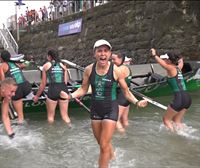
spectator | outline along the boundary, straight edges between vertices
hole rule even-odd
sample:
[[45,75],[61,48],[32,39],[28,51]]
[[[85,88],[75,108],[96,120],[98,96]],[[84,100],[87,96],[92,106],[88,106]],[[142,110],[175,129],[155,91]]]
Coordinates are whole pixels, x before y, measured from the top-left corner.
[[48,12],[46,6],[44,6],[43,9],[44,21],[48,21]]

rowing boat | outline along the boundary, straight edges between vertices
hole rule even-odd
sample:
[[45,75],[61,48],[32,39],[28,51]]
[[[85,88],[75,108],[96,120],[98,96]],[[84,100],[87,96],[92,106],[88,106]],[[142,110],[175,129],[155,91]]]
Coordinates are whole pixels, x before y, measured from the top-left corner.
[[[147,64],[129,65],[133,75],[132,80],[131,89],[150,97],[157,97],[171,95],[172,93],[171,89],[167,83],[165,71],[160,65],[155,63],[156,64]],[[185,79],[186,86],[189,92],[194,91],[200,89],[200,62],[196,61],[188,62],[184,63],[183,71],[183,75]],[[70,78],[68,87],[70,92],[74,91],[81,86],[83,69],[80,69],[80,67],[74,64],[72,65],[77,68],[68,68],[69,80]],[[24,98],[24,112],[35,112],[46,111],[45,100],[47,95],[43,94],[39,99],[38,103],[35,104],[32,100],[32,98]],[[23,71],[26,77],[31,83],[36,84],[41,82],[41,71],[37,70],[31,70],[27,71]],[[81,101],[88,106],[90,105],[90,96],[89,94],[81,98]],[[81,106],[74,100],[70,100],[69,108],[76,108]],[[33,84],[33,93],[37,92],[37,86]]]
[[[133,75],[130,88],[133,90],[150,97],[157,97],[164,96],[172,94],[172,91],[167,83],[165,71],[159,64],[141,64],[137,65],[129,65]],[[41,70],[27,70],[23,72],[26,78],[32,84],[32,90],[31,94],[24,98],[24,112],[29,113],[33,112],[35,113],[46,112],[46,105],[45,103],[46,99],[46,95],[45,93],[48,88],[48,84],[44,93],[40,97],[38,103],[34,103],[32,99],[34,95],[37,91],[39,84],[41,81]],[[185,72],[183,73],[188,91],[194,91],[200,89],[200,62],[196,61],[197,62],[190,62],[185,63],[183,70]],[[81,68],[75,64],[71,64],[74,68],[68,68],[69,80],[68,87],[70,92],[74,91],[81,86],[82,79],[83,75],[83,68]],[[90,106],[90,95],[88,94],[80,99],[86,106]],[[77,103],[75,99],[69,101],[69,108],[76,108],[81,106]]]
[[[133,76],[132,77],[132,82],[131,88],[139,92],[151,97],[157,97],[171,95],[172,91],[167,82],[166,73],[164,69],[158,64],[141,64],[139,65],[131,65],[130,68],[132,72]],[[182,69],[187,89],[190,92],[195,91],[200,89],[200,61],[192,61],[184,63],[183,69]]]

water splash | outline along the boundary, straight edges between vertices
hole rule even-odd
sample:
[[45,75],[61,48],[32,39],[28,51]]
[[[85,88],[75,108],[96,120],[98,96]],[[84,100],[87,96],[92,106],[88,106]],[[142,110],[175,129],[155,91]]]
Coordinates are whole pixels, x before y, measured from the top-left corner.
[[116,159],[112,161],[111,160],[110,168],[122,168],[120,167],[127,168],[131,168],[135,167],[135,159],[133,159],[127,160],[126,157],[127,159],[126,153],[127,155],[127,151],[118,147],[115,149]]
[[[191,127],[193,126],[188,126],[185,124],[183,124],[183,128],[181,128],[181,129],[175,126],[175,124],[173,124],[175,131],[176,134],[178,135],[189,139],[200,140],[200,133],[198,129]],[[159,132],[161,132],[165,131],[169,132],[169,129],[166,128],[164,124],[161,124],[159,128]]]
[[8,149],[15,149],[22,153],[26,150],[29,149],[35,149],[43,145],[44,143],[44,138],[42,134],[39,131],[27,128],[27,125],[25,124],[23,125],[16,125],[12,126],[14,130],[15,133],[15,137],[13,139],[9,139],[9,138],[5,132],[3,127],[1,125],[0,130],[0,145],[3,149],[7,150]]
[[198,135],[200,135],[199,131],[191,126],[188,126],[184,124],[183,128],[181,129],[176,128],[175,130],[176,130],[177,135],[179,135],[187,138],[196,140],[200,140],[200,136]]

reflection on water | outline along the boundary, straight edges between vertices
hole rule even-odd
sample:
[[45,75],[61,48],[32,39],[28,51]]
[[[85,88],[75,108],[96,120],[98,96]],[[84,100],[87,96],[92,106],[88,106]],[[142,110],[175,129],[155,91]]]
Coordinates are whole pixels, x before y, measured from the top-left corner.
[[[89,115],[84,109],[76,109],[70,111],[71,119],[73,123],[71,130],[61,120],[59,114],[57,115],[56,122],[52,125],[48,125],[45,112],[40,115],[26,115],[27,123],[21,126],[13,125],[14,129],[16,133],[16,137],[11,140],[6,136],[2,125],[0,125],[0,149],[1,153],[0,158],[0,167],[3,168],[17,167],[22,168],[41,168],[45,167],[50,168],[54,167],[81,168],[98,168],[98,160],[99,150],[91,130]],[[115,148],[116,160],[112,161],[110,165],[111,168],[161,168],[166,167],[175,168],[191,168],[200,166],[200,162],[198,158],[200,158],[200,113],[199,115],[200,104],[199,100],[195,99],[200,93],[200,91],[192,94],[193,100],[193,105],[185,116],[185,129],[176,133],[172,133],[166,130],[162,123],[163,110],[150,105],[145,109],[136,109],[132,107],[129,118],[130,120],[126,134],[122,135],[116,132],[113,139],[113,144]],[[162,97],[162,103],[166,104],[170,101],[171,97]]]

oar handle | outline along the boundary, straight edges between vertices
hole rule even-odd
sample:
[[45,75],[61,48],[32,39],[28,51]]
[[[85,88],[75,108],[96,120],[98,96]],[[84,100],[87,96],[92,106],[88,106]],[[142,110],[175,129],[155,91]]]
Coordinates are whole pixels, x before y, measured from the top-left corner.
[[77,98],[75,98],[76,102],[81,106],[83,106],[90,114],[90,109],[85,105]]
[[157,102],[151,98],[146,96],[143,94],[132,89],[130,90],[136,95],[142,98],[152,104],[162,109],[167,110],[167,106],[164,105],[158,102]]
[[72,62],[65,59],[61,59],[61,63],[62,62],[71,66],[72,67],[73,67],[82,71],[84,71],[84,68]]

